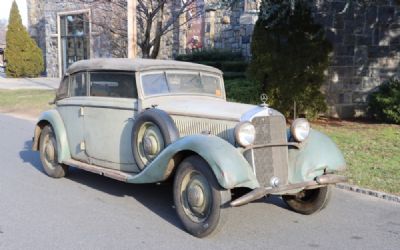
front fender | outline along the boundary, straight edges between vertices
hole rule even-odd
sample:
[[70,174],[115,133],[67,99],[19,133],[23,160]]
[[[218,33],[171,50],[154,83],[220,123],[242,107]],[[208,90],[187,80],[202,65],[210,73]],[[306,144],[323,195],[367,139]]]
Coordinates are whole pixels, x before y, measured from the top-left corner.
[[312,129],[309,136],[306,141],[302,143],[300,149],[294,148],[289,149],[289,174],[288,178],[290,183],[298,183],[312,180],[317,176],[323,175],[324,171],[331,172],[341,171],[345,169],[346,165],[343,155],[334,142],[326,135],[318,131]]
[[139,183],[158,182],[166,179],[171,171],[168,167],[170,160],[178,153],[182,151],[191,151],[199,155],[208,162],[218,181],[221,186],[226,189],[231,189],[235,187],[247,187],[253,189],[260,186],[249,164],[238,150],[226,141],[216,136],[202,135],[191,135],[182,138],[171,144],[160,153],[155,160],[150,163],[141,173],[128,179],[128,182],[133,183]]
[[58,162],[60,163],[71,158],[71,155],[68,143],[67,136],[64,124],[62,119],[57,110],[54,109],[44,112],[40,115],[37,123],[35,129],[34,137],[32,149],[35,150],[39,150],[39,141],[42,128],[44,124],[49,123],[52,127],[56,137],[57,144]]

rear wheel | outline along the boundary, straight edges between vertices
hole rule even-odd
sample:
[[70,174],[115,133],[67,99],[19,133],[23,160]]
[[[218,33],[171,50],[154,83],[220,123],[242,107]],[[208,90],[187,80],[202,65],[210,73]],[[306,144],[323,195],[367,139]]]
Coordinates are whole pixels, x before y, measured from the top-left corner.
[[68,166],[58,163],[57,141],[51,126],[47,125],[43,129],[40,136],[40,157],[43,167],[44,171],[51,177],[56,178],[60,178],[65,176],[68,170]]
[[327,186],[314,189],[304,190],[300,192],[295,195],[283,195],[282,198],[291,209],[299,213],[308,215],[316,212],[326,207],[330,199],[331,195],[331,186]]
[[220,187],[214,175],[206,161],[198,156],[190,156],[183,161],[179,166],[175,177],[173,190],[174,194],[174,201],[177,213],[187,231],[197,237],[204,237],[219,230],[227,219],[228,212],[226,208],[229,204],[231,197],[231,192]]

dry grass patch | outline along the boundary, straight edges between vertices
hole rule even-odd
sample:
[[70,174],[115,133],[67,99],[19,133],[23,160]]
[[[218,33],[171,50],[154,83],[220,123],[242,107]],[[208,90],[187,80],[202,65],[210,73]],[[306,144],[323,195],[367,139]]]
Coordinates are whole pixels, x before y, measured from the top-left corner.
[[0,89],[0,112],[7,113],[11,113],[19,115],[27,116],[33,118],[37,117],[43,111],[51,108],[52,106],[48,104],[50,101],[54,100],[55,94],[55,90],[34,90],[30,89],[10,90],[6,90]]

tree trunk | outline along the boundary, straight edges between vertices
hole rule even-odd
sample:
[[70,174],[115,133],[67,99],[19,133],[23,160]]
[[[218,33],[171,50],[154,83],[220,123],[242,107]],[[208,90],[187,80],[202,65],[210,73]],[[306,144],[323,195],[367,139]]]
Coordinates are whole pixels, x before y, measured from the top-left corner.
[[151,40],[150,40],[152,25],[152,20],[151,16],[148,16],[146,22],[146,28],[143,41],[140,45],[142,52],[143,58],[150,58],[150,54],[151,48],[152,47],[150,43]]
[[153,45],[153,49],[150,58],[154,58],[153,59],[157,58],[158,55],[160,50],[161,45],[162,29],[164,13],[164,3],[161,7],[160,12],[158,17],[158,21],[156,27],[156,31],[154,40]]

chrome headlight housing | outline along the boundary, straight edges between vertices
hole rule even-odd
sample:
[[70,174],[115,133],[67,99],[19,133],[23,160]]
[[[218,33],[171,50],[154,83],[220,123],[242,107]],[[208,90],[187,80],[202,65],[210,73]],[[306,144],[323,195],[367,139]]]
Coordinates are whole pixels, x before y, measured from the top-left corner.
[[302,118],[297,118],[299,119],[295,119],[291,125],[291,133],[294,138],[297,142],[301,142],[305,141],[308,137],[310,132],[310,124],[306,119]]
[[255,140],[255,135],[256,133],[254,125],[249,122],[242,122],[238,124],[237,124],[234,131],[235,135],[236,142],[241,146],[245,147],[253,144]]

